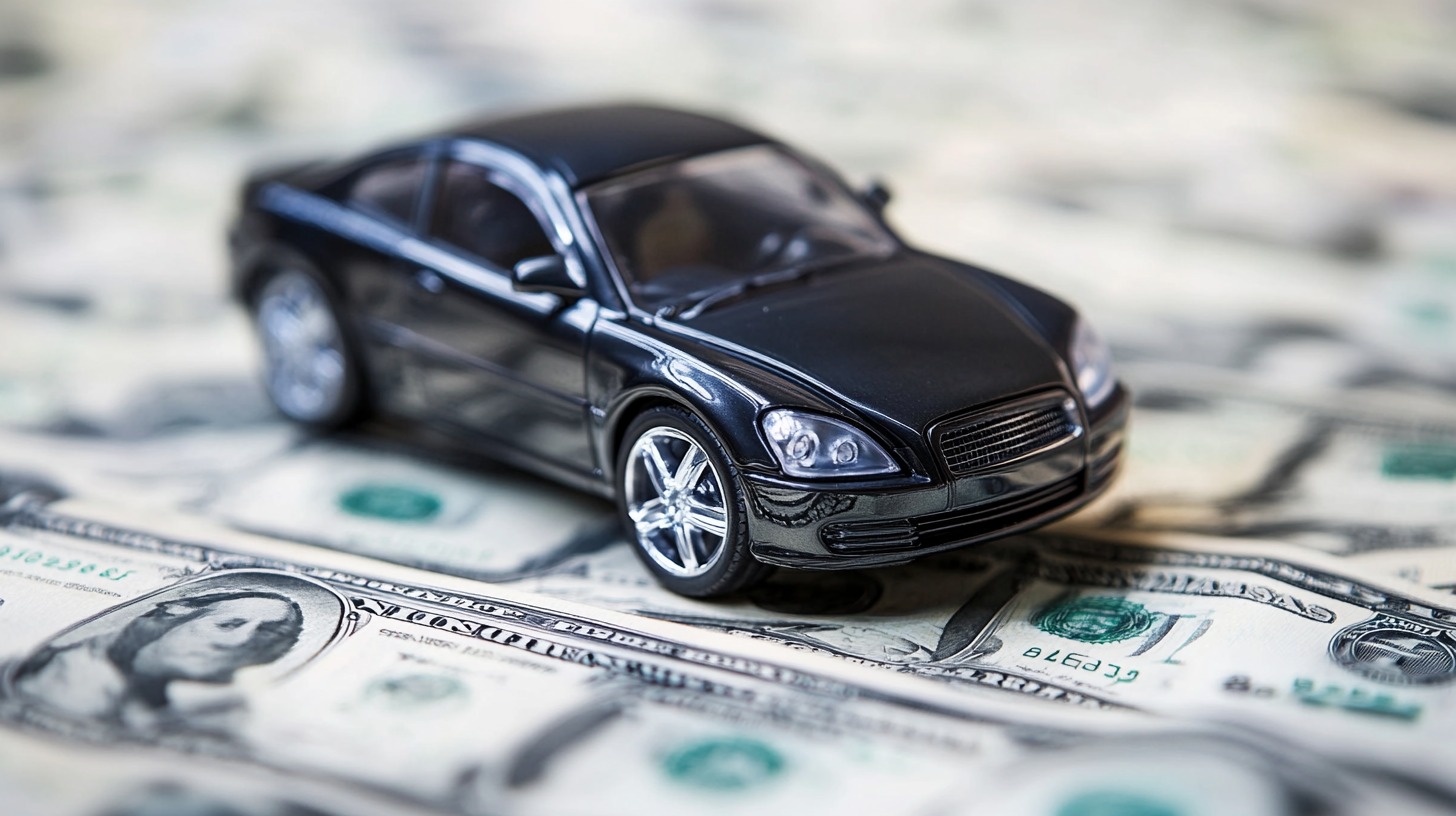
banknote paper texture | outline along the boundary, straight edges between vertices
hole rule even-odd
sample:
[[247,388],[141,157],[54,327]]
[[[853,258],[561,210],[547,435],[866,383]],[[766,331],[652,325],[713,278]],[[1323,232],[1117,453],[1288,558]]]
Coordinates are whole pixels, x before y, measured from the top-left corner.
[[[0,0],[0,816],[329,816],[553,814],[878,813],[1166,816],[1456,813],[1456,638],[1456,27],[1446,5],[1289,2],[856,3],[380,4],[254,0],[245,15],[224,4]],[[620,96],[663,100],[741,119],[824,153],[857,185],[881,175],[896,188],[888,216],[911,242],[1062,294],[1105,332],[1134,401],[1124,469],[1109,495],[1051,530],[885,569],[776,574],[754,590],[710,604],[663,592],[622,539],[613,506],[504,467],[386,417],[322,437],[281,422],[258,384],[259,352],[245,313],[227,300],[222,233],[244,171],[263,162],[353,151],[480,113]]]
[[1174,366],[1151,367],[1137,422],[1136,462],[1106,500],[1080,521],[1100,520],[1121,528],[1198,532],[1227,537],[1274,538],[1337,554],[1359,554],[1413,548],[1451,550],[1456,532],[1456,411],[1440,403],[1364,398],[1350,394],[1304,395],[1282,394],[1235,379],[1205,381],[1168,375]]
[[[1127,707],[1178,715],[1200,710],[1214,717],[1278,723],[1319,743],[1338,732],[1365,751],[1376,738],[1418,763],[1448,761],[1437,735],[1453,714],[1456,646],[1450,627],[1451,596],[1391,579],[1352,575],[1340,560],[1274,543],[1167,534],[1045,535],[926,562],[923,566],[840,576],[799,585],[789,578],[752,596],[749,603],[709,605],[681,599],[650,587],[564,571],[520,582],[545,592],[816,650],[900,671],[1085,707]],[[857,611],[849,621],[839,615],[846,607]]]
[[[1172,726],[1133,714],[1047,707],[797,652],[341,555],[322,565],[315,550],[223,533],[217,542],[197,537],[206,527],[161,534],[59,505],[45,507],[13,501],[0,521],[0,588],[5,662],[0,719],[0,756],[27,740],[71,739],[91,758],[119,745],[198,758],[202,771],[133,788],[131,796],[201,796],[230,777],[208,769],[241,764],[252,774],[302,774],[308,784],[277,789],[278,801],[368,791],[411,808],[466,813],[584,813],[692,808],[697,813],[744,806],[832,813],[869,807],[904,812],[961,812],[966,786],[995,773],[1024,773],[1052,754],[1097,761],[1069,763],[1050,785],[996,791],[1019,810],[1052,813],[1071,800],[1113,796],[1198,800],[1222,779],[1235,780],[1251,812],[1283,813],[1296,791],[1339,771],[1318,758],[1263,767],[1290,747],[1192,725]],[[1438,806],[1377,775],[1342,781],[1321,812],[1341,813],[1353,803],[1408,801],[1416,810]],[[1202,758],[1210,772],[1170,779],[1147,758],[1171,752]]]
[[10,816],[154,816],[158,814],[225,814],[243,816],[426,816],[440,811],[356,786],[314,779],[246,763],[192,754],[182,759],[170,752],[139,749],[135,744],[87,745],[45,734],[0,728],[0,810]]
[[[681,640],[687,629],[665,637],[615,619],[564,614],[515,599],[413,583],[425,575],[403,570],[397,579],[255,555],[38,510],[20,509],[8,515],[0,547],[6,664],[3,715],[11,724],[100,746],[131,742],[357,783],[431,807],[489,813],[504,802],[528,812],[600,812],[639,799],[646,809],[693,805],[695,788],[709,793],[698,807],[711,807],[715,790],[774,784],[756,800],[775,809],[795,805],[825,812],[888,797],[883,806],[911,811],[949,796],[971,757],[1012,751],[1002,718],[925,698],[797,668],[793,663],[745,656]],[[570,802],[569,791],[594,790],[595,802]],[[952,720],[927,716],[924,708],[953,712]],[[908,780],[919,800],[905,799]]]

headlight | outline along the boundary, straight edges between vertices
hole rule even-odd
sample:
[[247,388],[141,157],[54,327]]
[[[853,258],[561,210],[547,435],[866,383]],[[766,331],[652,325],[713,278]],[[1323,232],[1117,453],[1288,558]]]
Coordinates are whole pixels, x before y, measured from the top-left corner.
[[784,472],[792,476],[807,478],[824,478],[886,474],[898,472],[900,468],[883,448],[861,431],[841,421],[827,417],[786,409],[776,409],[765,413],[761,420],[762,428]]
[[1105,343],[1086,321],[1079,319],[1076,325],[1071,345],[1070,356],[1078,387],[1082,391],[1087,407],[1093,407],[1101,403],[1112,393],[1115,383],[1112,371],[1110,351]]

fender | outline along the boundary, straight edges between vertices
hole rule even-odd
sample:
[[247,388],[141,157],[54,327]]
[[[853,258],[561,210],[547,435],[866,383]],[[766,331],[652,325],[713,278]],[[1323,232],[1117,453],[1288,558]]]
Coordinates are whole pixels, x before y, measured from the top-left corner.
[[630,323],[622,315],[603,316],[594,328],[588,351],[588,395],[594,416],[597,459],[606,475],[611,472],[625,425],[641,411],[654,404],[676,404],[694,412],[712,428],[735,458],[734,464],[744,471],[776,473],[778,464],[758,431],[758,417],[765,409],[779,405],[792,405],[834,415],[845,415],[839,407],[800,386],[790,383],[716,348],[695,346],[691,355],[678,346],[683,340],[649,326]]

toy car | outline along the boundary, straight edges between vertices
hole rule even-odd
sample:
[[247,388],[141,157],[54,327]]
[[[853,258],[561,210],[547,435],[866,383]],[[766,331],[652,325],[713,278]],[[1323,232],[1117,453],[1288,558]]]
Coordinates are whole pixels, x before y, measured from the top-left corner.
[[750,586],[774,565],[824,569],[887,564],[1032,528],[1070,512],[1104,489],[1118,466],[1128,401],[1103,344],[1070,306],[1030,286],[906,246],[881,218],[888,195],[878,184],[857,193],[821,163],[763,134],[719,119],[657,107],[604,105],[484,120],[341,162],[314,163],[254,174],[246,183],[230,242],[235,294],[251,310],[265,350],[267,391],[283,415],[312,427],[337,428],[369,409],[450,427],[474,449],[613,500],[644,564],[671,591],[713,597]]

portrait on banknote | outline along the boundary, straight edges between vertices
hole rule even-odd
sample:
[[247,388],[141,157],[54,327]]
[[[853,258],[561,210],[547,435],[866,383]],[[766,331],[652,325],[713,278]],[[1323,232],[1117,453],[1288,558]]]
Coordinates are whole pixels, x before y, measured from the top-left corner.
[[67,629],[5,664],[3,690],[7,709],[18,707],[26,720],[70,731],[92,729],[104,734],[146,737],[174,734],[225,736],[244,714],[242,688],[276,681],[317,657],[343,633],[346,607],[342,597],[318,582],[292,574],[266,570],[234,570],[191,578],[109,609]]

